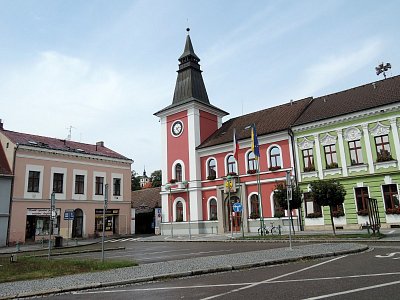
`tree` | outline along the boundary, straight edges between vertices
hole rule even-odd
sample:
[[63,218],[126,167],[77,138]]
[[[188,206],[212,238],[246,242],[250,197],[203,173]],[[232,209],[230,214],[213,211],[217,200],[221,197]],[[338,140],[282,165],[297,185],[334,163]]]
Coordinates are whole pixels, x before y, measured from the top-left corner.
[[335,229],[333,217],[333,208],[339,205],[342,205],[345,199],[346,192],[343,186],[339,181],[335,180],[318,180],[311,183],[310,186],[311,191],[311,195],[316,203],[321,206],[330,206],[330,214],[332,227],[334,236],[336,234]]
[[162,183],[162,174],[161,170],[154,170],[156,171],[152,172],[150,178],[151,176],[152,187],[160,187]]
[[141,189],[140,184],[140,180],[136,171],[134,170],[132,170],[131,173],[131,189],[132,191],[139,190]]
[[[274,217],[279,217],[284,216],[284,210],[288,210],[287,195],[287,189],[286,184],[282,183],[277,183],[275,187],[274,195],[273,196],[275,204],[280,208],[280,212],[279,210],[274,212]],[[292,211],[293,209],[297,209],[301,207],[302,197],[302,191],[298,188],[300,187],[294,187],[292,190],[292,199],[290,202],[290,209],[291,209],[289,213],[292,220]],[[292,223],[293,232],[295,232],[293,222]]]

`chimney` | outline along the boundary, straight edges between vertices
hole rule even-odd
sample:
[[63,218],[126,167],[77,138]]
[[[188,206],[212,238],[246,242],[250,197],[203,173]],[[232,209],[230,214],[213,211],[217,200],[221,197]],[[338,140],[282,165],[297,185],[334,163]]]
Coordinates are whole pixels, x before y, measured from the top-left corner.
[[1,118],[0,121],[0,130],[3,130],[4,129],[3,124],[3,122]]
[[96,142],[96,147],[104,147],[104,141],[98,141],[100,142]]

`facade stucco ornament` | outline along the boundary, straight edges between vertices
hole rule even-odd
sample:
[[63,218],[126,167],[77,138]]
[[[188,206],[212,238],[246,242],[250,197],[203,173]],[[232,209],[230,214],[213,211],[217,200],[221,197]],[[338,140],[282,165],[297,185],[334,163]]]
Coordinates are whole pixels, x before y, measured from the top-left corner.
[[299,148],[302,150],[313,148],[314,142],[315,141],[311,141],[306,138],[304,138],[302,142],[298,143]]
[[360,140],[362,135],[361,131],[358,128],[354,127],[349,127],[351,128],[347,128],[344,132],[344,137],[346,141],[349,141]]
[[336,141],[337,137],[332,135],[328,133],[321,139],[321,143],[323,146],[332,145],[336,144]]
[[371,129],[370,128],[370,133],[374,136],[379,136],[389,134],[390,130],[390,126],[384,125],[379,122],[377,122],[375,126]]

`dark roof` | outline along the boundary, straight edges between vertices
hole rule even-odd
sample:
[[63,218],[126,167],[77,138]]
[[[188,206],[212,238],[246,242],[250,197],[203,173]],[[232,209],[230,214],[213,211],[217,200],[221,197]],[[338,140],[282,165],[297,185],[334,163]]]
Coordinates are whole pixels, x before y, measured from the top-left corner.
[[252,124],[255,124],[258,136],[286,130],[288,130],[313,98],[306,98],[304,99],[277,106],[249,114],[231,119],[226,122],[215,132],[201,144],[198,148],[203,148],[226,143],[233,142],[233,131],[235,127],[237,140],[246,139],[251,137],[251,130],[247,127]]
[[99,145],[95,145],[82,143],[66,140],[22,133],[5,130],[1,130],[2,133],[11,140],[15,144],[30,146],[39,148],[70,152],[93,155],[101,156],[126,160],[128,160],[128,158],[106,147]]
[[141,210],[152,209],[156,207],[161,207],[161,197],[160,193],[161,189],[160,187],[155,187],[157,188],[150,188],[133,191],[131,193],[131,207],[136,209],[140,211]]
[[211,108],[220,111],[225,115],[229,114],[224,111],[210,104],[199,63],[199,57],[195,54],[189,34],[188,33],[186,40],[185,46],[183,54],[179,58],[179,67],[172,104],[157,112],[154,114],[156,115],[162,112],[170,109],[193,101],[201,103]]
[[305,111],[293,125],[299,125],[348,114],[395,103],[400,101],[400,76],[394,76],[396,77],[389,78],[357,87],[321,97],[315,98]]
[[12,173],[12,172],[9,165],[7,160],[2,146],[0,144],[0,175],[11,175]]

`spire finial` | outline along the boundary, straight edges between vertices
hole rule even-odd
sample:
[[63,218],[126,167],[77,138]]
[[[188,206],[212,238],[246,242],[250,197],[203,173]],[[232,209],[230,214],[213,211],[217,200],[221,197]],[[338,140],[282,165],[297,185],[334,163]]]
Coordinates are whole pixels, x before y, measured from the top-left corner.
[[189,35],[190,30],[189,26],[187,29],[186,27],[187,34]]

